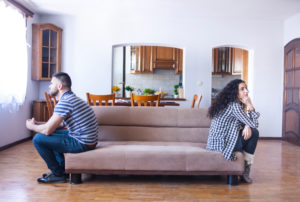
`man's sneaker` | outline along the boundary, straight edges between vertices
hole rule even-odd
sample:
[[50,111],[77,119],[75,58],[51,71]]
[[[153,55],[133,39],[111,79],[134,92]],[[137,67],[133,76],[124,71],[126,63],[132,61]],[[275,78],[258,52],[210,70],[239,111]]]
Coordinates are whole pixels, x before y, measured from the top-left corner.
[[54,174],[50,173],[47,174],[41,178],[39,178],[36,180],[40,183],[46,183],[44,184],[53,183],[64,183],[66,182],[66,178],[65,175],[61,176],[55,176]]
[[[44,173],[42,176],[43,178],[52,173],[50,172],[48,173]],[[64,176],[65,174],[66,179],[69,179],[69,174],[65,173]]]

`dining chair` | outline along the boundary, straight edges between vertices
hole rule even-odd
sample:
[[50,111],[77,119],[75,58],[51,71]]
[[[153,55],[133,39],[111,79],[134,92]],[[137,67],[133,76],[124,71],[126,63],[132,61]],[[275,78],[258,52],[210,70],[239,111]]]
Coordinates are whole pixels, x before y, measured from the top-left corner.
[[48,110],[49,116],[50,117],[53,115],[54,107],[57,103],[56,97],[54,96],[52,96],[46,92],[44,92],[45,98],[46,98],[46,102]]
[[156,95],[138,95],[131,93],[131,106],[133,107],[135,106],[135,102],[137,103],[138,107],[144,106],[148,106],[148,102],[149,102],[149,106],[154,106],[154,102],[156,102],[155,106],[157,107],[159,106],[160,98],[160,94]]
[[199,108],[202,97],[202,94],[199,95],[195,94],[194,94],[192,102],[192,104],[191,108]]
[[[110,106],[108,105],[114,106],[115,104],[115,94],[99,95],[94,94],[86,93],[87,97],[87,101],[90,106],[102,106],[105,102],[105,106]],[[110,101],[112,102],[109,102]]]

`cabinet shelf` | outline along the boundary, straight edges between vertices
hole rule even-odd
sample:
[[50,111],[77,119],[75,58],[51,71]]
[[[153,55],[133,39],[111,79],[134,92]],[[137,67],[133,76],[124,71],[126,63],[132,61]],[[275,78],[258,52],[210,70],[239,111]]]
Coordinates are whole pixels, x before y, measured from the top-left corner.
[[57,63],[46,62],[42,62],[42,64],[54,64],[55,65]]
[[42,46],[42,48],[49,48],[47,49],[51,48],[56,49],[56,47],[54,46]]

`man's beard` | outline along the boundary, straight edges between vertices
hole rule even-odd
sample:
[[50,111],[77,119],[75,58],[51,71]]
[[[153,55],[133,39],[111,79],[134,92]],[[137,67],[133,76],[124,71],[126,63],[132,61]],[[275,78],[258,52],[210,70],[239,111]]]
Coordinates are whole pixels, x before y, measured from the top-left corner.
[[55,96],[57,96],[59,92],[57,88],[54,92],[51,92],[50,90],[50,95],[53,96],[57,97]]

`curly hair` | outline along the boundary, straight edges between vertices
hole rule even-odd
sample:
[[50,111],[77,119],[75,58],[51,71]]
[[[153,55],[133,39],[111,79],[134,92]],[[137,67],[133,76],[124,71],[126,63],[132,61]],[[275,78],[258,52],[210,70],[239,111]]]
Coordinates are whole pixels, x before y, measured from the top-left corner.
[[217,115],[221,112],[227,107],[229,103],[236,101],[237,99],[239,88],[239,84],[242,83],[246,83],[242,80],[240,79],[236,79],[231,81],[230,81],[215,98],[215,102],[211,105],[208,112],[208,116],[211,118],[215,117]]

